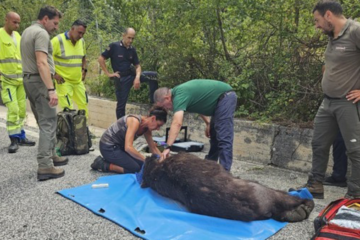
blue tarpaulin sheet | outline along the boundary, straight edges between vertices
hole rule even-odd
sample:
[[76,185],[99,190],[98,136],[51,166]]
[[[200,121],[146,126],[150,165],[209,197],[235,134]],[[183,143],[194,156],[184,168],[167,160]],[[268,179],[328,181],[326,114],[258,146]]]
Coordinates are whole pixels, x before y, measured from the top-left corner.
[[[112,221],[125,228],[135,235],[144,239],[154,240],[163,239],[191,240],[198,239],[216,240],[220,239],[224,240],[245,239],[255,240],[268,238],[284,227],[287,223],[279,222],[272,219],[259,221],[246,222],[223,219],[190,213],[182,205],[177,202],[161,196],[149,188],[142,189],[136,179],[135,174],[122,174],[122,175],[103,176],[93,183],[69,189],[65,189],[58,192],[61,195],[81,205],[94,213]],[[106,188],[91,188],[92,184],[100,184],[105,183],[110,185]]]

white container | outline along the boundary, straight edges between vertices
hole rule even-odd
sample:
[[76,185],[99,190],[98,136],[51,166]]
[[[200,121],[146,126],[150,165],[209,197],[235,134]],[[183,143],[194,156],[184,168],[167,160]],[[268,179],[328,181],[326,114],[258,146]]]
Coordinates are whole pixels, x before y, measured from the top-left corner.
[[95,188],[108,188],[109,186],[109,184],[107,183],[103,183],[101,184],[92,184],[92,186],[90,187]]

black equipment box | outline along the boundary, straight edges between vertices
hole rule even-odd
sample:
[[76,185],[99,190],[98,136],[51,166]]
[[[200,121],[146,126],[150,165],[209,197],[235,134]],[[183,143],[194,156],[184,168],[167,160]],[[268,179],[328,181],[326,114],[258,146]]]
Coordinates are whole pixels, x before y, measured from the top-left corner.
[[[172,145],[170,149],[171,151],[178,152],[182,151],[191,152],[198,152],[204,149],[204,144],[199,142],[192,141],[188,141],[187,136],[187,126],[182,126],[180,130],[180,133],[183,129],[184,131],[184,139],[182,140],[181,141],[178,137],[176,140]],[[166,144],[167,141],[170,128],[166,128],[166,135],[164,139],[164,137],[158,138],[160,137],[153,137],[153,139],[158,145],[160,147]]]

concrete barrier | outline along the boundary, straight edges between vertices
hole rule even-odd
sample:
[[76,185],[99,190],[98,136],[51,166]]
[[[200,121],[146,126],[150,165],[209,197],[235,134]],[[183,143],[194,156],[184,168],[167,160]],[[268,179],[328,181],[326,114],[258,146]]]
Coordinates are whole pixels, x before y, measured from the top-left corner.
[[[234,120],[234,159],[244,161],[259,162],[263,164],[271,164],[288,169],[306,172],[310,171],[311,167],[311,158],[312,154],[311,147],[312,129],[307,129],[281,126],[274,124],[265,124],[238,119]],[[116,120],[116,116],[115,112],[116,106],[116,102],[105,99],[93,97],[89,97],[89,125],[106,129]],[[205,125],[201,118],[196,114],[185,113],[183,125],[188,126],[188,134],[190,139],[204,143],[209,140],[204,136]],[[126,110],[127,113],[141,114],[146,115],[151,106],[146,104],[141,104],[127,103]],[[158,132],[161,136],[165,135],[165,126]],[[170,126],[172,116],[171,113],[166,127]],[[330,162],[329,168],[333,167]],[[29,103],[28,110],[30,110]]]

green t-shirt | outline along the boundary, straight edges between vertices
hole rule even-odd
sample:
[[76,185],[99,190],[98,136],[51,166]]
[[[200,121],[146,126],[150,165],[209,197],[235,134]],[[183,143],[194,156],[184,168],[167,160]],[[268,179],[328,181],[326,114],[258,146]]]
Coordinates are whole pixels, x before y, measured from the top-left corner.
[[212,116],[214,112],[219,98],[224,92],[231,91],[232,87],[226,83],[219,81],[215,80],[203,79],[194,79],[174,87],[172,90],[173,109],[174,113],[178,111],[184,111],[188,112],[201,114],[207,116]]

